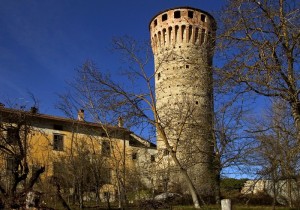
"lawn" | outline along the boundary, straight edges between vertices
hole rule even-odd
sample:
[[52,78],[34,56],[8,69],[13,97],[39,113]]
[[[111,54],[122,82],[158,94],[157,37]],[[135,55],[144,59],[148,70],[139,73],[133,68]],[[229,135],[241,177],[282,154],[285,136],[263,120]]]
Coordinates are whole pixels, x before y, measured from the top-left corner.
[[[237,205],[233,205],[232,210],[272,210],[273,208],[270,206],[247,206]],[[176,206],[171,209],[173,210],[193,210],[195,209],[191,206]],[[221,207],[215,205],[212,205],[208,206],[202,207],[202,210],[221,210]],[[296,210],[296,209],[285,207],[277,207],[274,209],[278,210]]]

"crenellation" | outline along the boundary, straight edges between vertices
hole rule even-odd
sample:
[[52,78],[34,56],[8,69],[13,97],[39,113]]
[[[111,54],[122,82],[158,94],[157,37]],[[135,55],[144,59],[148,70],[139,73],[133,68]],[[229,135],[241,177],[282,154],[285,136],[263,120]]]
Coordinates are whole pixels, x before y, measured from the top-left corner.
[[176,10],[170,10],[156,16],[154,20],[151,21],[150,26],[152,45],[154,53],[156,53],[162,49],[160,48],[166,47],[170,48],[175,45],[188,43],[196,45],[203,45],[206,41],[207,34],[215,28],[214,23],[215,25],[214,19],[210,15],[206,14],[202,11],[193,9],[183,8],[179,8]]

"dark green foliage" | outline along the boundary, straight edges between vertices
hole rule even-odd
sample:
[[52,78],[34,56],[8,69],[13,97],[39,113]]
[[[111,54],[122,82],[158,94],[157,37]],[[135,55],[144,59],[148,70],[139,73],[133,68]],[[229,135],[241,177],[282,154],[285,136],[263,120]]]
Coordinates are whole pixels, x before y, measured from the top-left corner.
[[223,178],[221,181],[221,187],[222,197],[225,198],[231,199],[233,204],[235,205],[239,204],[240,205],[252,205],[256,206],[261,205],[272,205],[273,198],[269,195],[268,194],[263,192],[253,195],[254,194],[250,194],[244,195],[246,194],[241,194],[240,192],[245,182],[249,179],[241,179],[227,178]]
[[221,191],[224,192],[228,192],[232,191],[236,192],[240,192],[240,191],[244,185],[244,183],[249,179],[241,179],[227,178],[223,178],[221,181]]

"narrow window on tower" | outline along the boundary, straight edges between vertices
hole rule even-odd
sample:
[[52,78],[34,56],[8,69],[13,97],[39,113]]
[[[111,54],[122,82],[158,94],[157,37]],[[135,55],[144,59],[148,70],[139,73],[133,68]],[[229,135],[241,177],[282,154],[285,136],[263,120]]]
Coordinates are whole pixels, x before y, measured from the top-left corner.
[[192,37],[192,26],[189,26],[189,36],[188,41],[189,43]]
[[174,18],[178,19],[179,17],[180,19],[181,15],[180,11],[175,11],[174,14]]
[[158,35],[158,42],[160,48],[161,45],[161,32],[159,30]]
[[199,28],[196,28],[195,31],[195,43],[197,43],[199,38],[198,39],[199,33]]
[[156,33],[154,36],[154,47],[157,48],[157,43],[158,41]]
[[190,68],[189,67],[189,65],[186,65],[186,69]]
[[197,100],[196,102],[195,102],[197,106],[199,103]]
[[154,22],[154,26],[157,26],[157,19],[155,19]]
[[172,27],[170,27],[168,28],[168,32],[169,38],[168,36],[169,40],[169,43],[173,42],[172,41],[172,35],[171,37],[172,33]]
[[188,11],[188,16],[189,18],[193,18],[193,11]]
[[206,30],[204,29],[202,29],[201,40],[200,39],[200,44],[203,44],[205,40],[206,32]]
[[185,37],[184,38],[186,26],[184,25],[182,25],[182,29],[181,40],[183,41]]
[[201,14],[201,21],[204,22],[206,21],[206,16],[203,14]]
[[166,21],[167,19],[167,14],[163,14],[162,17],[162,21]]
[[[178,33],[179,27],[177,24],[175,27],[175,44],[178,40]],[[175,47],[175,46],[174,45],[174,47]]]
[[159,74],[158,72],[157,79],[159,80],[161,76],[160,72]]
[[166,43],[166,29],[163,29],[162,33],[163,35],[163,45],[167,44]]

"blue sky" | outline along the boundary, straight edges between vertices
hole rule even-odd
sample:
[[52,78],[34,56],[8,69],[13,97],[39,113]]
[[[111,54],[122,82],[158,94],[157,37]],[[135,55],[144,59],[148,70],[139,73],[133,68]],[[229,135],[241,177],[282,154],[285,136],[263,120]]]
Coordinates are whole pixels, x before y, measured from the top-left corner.
[[57,94],[65,91],[67,81],[73,80],[74,69],[81,65],[86,59],[91,59],[102,69],[109,71],[116,71],[123,65],[109,50],[112,38],[127,35],[139,40],[149,40],[148,24],[151,18],[161,11],[170,8],[180,6],[191,6],[207,11],[213,14],[224,4],[224,0],[133,0],[129,1],[121,0],[104,1],[100,0],[0,0],[0,102],[7,98],[19,104],[27,104],[31,106],[27,91],[33,93],[40,102],[40,112],[55,115],[62,115],[53,107],[58,100]]

